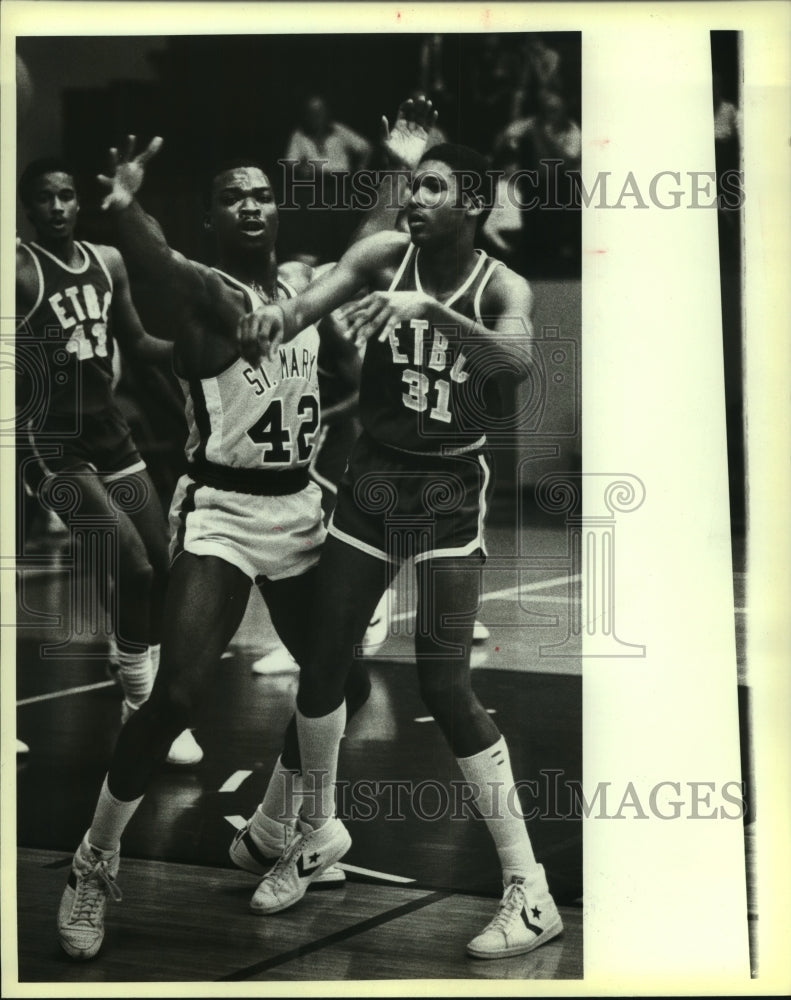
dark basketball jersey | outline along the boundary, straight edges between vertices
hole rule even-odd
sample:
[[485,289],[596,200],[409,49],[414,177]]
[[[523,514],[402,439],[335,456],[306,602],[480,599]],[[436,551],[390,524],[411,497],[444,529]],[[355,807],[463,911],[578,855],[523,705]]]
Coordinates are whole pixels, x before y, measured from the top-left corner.
[[110,308],[113,291],[112,277],[98,251],[89,242],[74,243],[83,261],[74,269],[34,242],[20,246],[31,255],[38,278],[38,293],[33,307],[24,318],[18,332],[19,343],[28,342],[43,361],[48,385],[48,416],[62,417],[80,413],[98,413],[111,405],[113,343],[110,328]]
[[[375,336],[368,341],[363,363],[360,397],[360,418],[364,428],[375,441],[402,450],[424,454],[472,450],[485,445],[479,388],[470,374],[459,329],[447,324],[431,325],[425,318],[402,322],[383,343]],[[443,304],[466,317],[481,322],[480,303],[482,292],[499,262],[477,249],[477,263],[467,279]],[[410,244],[390,286],[391,291],[422,290],[419,272],[420,249]]]

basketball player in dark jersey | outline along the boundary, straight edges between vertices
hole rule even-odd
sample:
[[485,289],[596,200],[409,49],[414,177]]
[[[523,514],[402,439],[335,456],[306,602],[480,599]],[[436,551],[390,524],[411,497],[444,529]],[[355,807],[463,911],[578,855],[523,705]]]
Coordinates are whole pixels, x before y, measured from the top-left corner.
[[297,702],[297,723],[305,787],[297,837],[257,889],[249,905],[258,913],[274,913],[301,899],[314,874],[348,848],[348,833],[333,812],[339,742],[345,726],[344,680],[376,603],[404,557],[414,556],[418,585],[416,656],[421,696],[447,740],[492,835],[503,869],[504,895],[496,917],[467,947],[473,957],[495,958],[529,951],[559,934],[563,928],[542,867],[536,861],[518,804],[505,740],[471,689],[469,666],[474,614],[478,607],[489,470],[484,451],[487,389],[502,377],[521,378],[528,374],[532,294],[524,279],[475,248],[476,228],[485,210],[481,192],[486,162],[471,149],[445,144],[428,149],[418,167],[407,212],[410,234],[380,233],[351,247],[334,269],[293,300],[245,317],[239,335],[242,352],[251,362],[272,352],[312,319],[352,299],[361,287],[371,290],[349,313],[352,332],[367,339],[360,393],[362,433],[351,455],[319,565],[313,647],[301,673]]
[[[19,194],[37,238],[17,246],[16,291],[19,320],[17,346],[40,360],[40,386],[20,378],[17,387],[18,412],[34,412],[28,430],[46,479],[74,488],[80,514],[114,519],[118,527],[118,551],[114,598],[118,677],[124,692],[123,721],[149,696],[158,663],[162,609],[168,570],[166,526],[154,486],[112,392],[115,339],[125,354],[155,364],[170,360],[173,345],[145,333],[132,301],[125,265],[117,249],[74,240],[79,204],[70,167],[52,157],[30,163],[20,177]],[[185,733],[169,754],[173,763],[190,763],[197,748],[190,733]],[[114,489],[129,489],[142,499],[136,510],[126,513],[111,501]],[[47,401],[43,412],[35,413],[35,392]],[[192,742],[185,757],[184,736]]]
[[[74,958],[87,959],[97,954],[103,939],[107,897],[121,898],[115,880],[119,867],[121,835],[134,814],[175,733],[187,726],[244,614],[252,583],[258,585],[278,634],[300,664],[305,660],[317,560],[325,533],[318,485],[311,481],[308,470],[319,427],[318,331],[309,323],[282,354],[249,365],[241,358],[235,332],[240,318],[258,305],[286,301],[308,286],[313,270],[299,261],[279,265],[275,249],[279,217],[270,180],[260,167],[246,159],[223,167],[211,177],[205,225],[217,242],[217,268],[191,261],[169,247],[157,222],[145,213],[135,197],[143,182],[146,164],[162,144],[158,138],[136,157],[133,136],[123,157],[114,149],[112,175],[100,178],[110,191],[102,206],[114,214],[121,248],[144,278],[159,289],[163,306],[178,317],[173,362],[186,394],[188,472],[179,482],[171,509],[171,569],[163,622],[162,663],[151,697],[122,729],[90,826],[75,856],[58,915],[60,945]],[[295,777],[300,766],[295,726],[291,726],[259,814],[244,833],[248,863],[269,865],[284,849],[295,829],[286,819],[296,800]],[[425,147],[425,122],[434,117],[429,101],[404,103],[387,141],[394,154],[418,157]],[[350,714],[367,699],[370,684],[363,667],[343,679]]]

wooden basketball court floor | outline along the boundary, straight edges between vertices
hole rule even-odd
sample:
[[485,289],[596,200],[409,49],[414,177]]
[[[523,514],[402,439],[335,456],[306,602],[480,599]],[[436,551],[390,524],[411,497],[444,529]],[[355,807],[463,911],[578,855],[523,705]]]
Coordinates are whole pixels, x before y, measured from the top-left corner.
[[[576,656],[542,656],[539,647],[561,643],[569,629],[568,572],[543,569],[517,574],[502,557],[512,550],[513,536],[495,529],[489,534],[493,566],[485,571],[480,618],[492,633],[473,653],[475,690],[508,739],[516,779],[541,775],[537,785],[520,791],[522,807],[542,816],[527,823],[538,859],[544,863],[564,921],[565,934],[531,954],[493,962],[468,959],[464,945],[493,917],[499,895],[499,867],[483,822],[466,817],[458,788],[461,777],[438,729],[418,698],[412,655],[409,573],[398,576],[395,632],[368,662],[373,687],[370,701],[350,723],[341,750],[338,810],[352,834],[344,888],[310,892],[297,906],[277,916],[259,917],[247,909],[257,879],[233,868],[226,853],[234,831],[259,801],[296,693],[296,674],[255,675],[250,665],[276,641],[257,592],[200,711],[195,731],[206,757],[196,768],[164,768],[125,833],[119,881],[125,900],[109,905],[106,942],[95,961],[75,964],[59,950],[54,920],[72,853],[87,826],[119,726],[120,694],[106,675],[106,638],[86,635],[69,638],[70,574],[55,562],[19,573],[17,725],[31,752],[17,758],[17,844],[18,980],[23,983],[83,984],[149,982],[212,983],[380,980],[580,979],[583,975],[582,894],[582,826],[565,783],[582,780],[581,669]],[[565,528],[549,524],[534,530],[533,550],[556,558],[566,552]],[[46,657],[41,648],[66,640],[68,645]]]

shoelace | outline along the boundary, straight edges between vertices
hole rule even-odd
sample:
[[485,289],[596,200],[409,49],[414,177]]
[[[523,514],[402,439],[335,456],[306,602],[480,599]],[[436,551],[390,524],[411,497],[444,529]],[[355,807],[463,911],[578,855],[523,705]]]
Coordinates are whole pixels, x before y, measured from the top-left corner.
[[264,877],[267,881],[271,880],[275,887],[279,886],[285,879],[291,862],[294,856],[299,850],[304,843],[306,839],[305,835],[296,833],[284,852],[275,863],[269,873]]
[[527,902],[522,886],[517,883],[513,883],[507,887],[499,908],[498,912],[491,922],[488,929],[505,931],[511,923],[519,914]]
[[107,862],[103,860],[97,860],[93,870],[86,874],[79,877],[72,915],[73,922],[86,923],[93,926],[97,916],[97,912],[101,905],[105,896],[109,895],[117,902],[122,901],[122,894],[113,877],[108,871]]

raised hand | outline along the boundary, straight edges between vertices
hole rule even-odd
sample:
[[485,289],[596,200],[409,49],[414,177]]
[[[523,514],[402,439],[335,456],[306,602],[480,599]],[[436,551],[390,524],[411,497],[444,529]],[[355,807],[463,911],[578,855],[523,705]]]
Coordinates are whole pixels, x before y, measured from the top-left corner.
[[396,120],[391,131],[386,115],[381,118],[381,140],[390,157],[400,166],[411,170],[415,168],[426,148],[429,130],[437,121],[438,113],[433,107],[432,102],[420,95],[415,99],[404,100],[399,107]]
[[237,328],[237,340],[242,358],[254,367],[258,366],[263,358],[271,359],[284,338],[285,326],[283,309],[277,304],[263,306],[242,317]]
[[114,147],[109,150],[110,171],[107,175],[101,174],[97,177],[102,185],[109,188],[109,192],[103,200],[101,206],[102,210],[119,210],[128,206],[143,183],[146,163],[161,149],[164,140],[160,137],[153,138],[146,148],[134,157],[136,137],[129,135],[123,154],[119,154],[118,148]]

